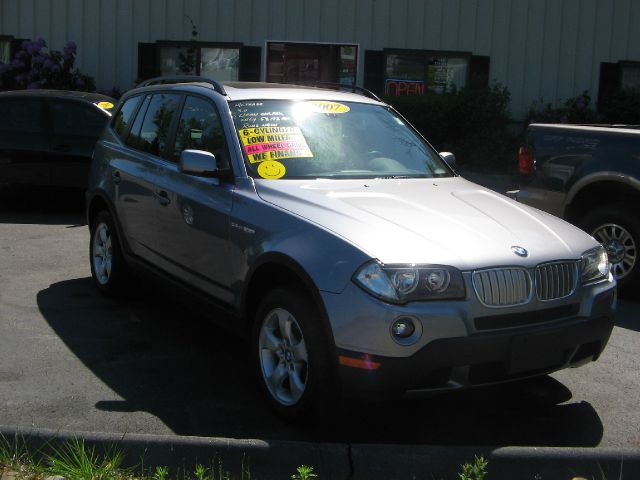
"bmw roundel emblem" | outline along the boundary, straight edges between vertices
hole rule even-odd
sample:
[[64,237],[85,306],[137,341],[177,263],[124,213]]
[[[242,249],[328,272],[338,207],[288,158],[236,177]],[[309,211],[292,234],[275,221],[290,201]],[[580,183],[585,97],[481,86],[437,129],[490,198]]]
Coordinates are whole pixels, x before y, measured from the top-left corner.
[[526,249],[520,246],[512,246],[511,249],[515,254],[521,257],[528,257],[529,253]]

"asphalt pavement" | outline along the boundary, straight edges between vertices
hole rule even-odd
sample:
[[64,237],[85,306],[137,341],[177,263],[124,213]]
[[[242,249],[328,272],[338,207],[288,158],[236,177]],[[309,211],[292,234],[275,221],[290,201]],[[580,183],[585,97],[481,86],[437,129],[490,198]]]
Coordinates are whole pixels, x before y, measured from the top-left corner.
[[[170,461],[162,449],[171,445],[186,452],[225,445],[229,452],[248,451],[261,461],[289,459],[278,472],[280,479],[298,459],[321,465],[326,478],[412,478],[403,465],[413,472],[440,472],[446,479],[471,452],[486,453],[505,475],[514,462],[524,468],[526,458],[532,461],[531,471],[543,471],[547,461],[569,466],[571,458],[585,460],[584,465],[619,465],[624,454],[628,470],[640,462],[633,454],[640,450],[640,368],[640,302],[622,300],[611,340],[599,362],[518,384],[443,395],[418,402],[388,405],[346,404],[330,426],[295,428],[275,418],[258,392],[245,342],[213,326],[205,314],[196,313],[153,284],[143,282],[124,299],[108,299],[98,294],[91,284],[88,259],[88,233],[82,214],[80,194],[44,191],[37,195],[10,195],[0,191],[0,424],[6,435],[19,430],[43,439],[55,435],[82,435],[99,443],[102,439],[130,438],[131,445],[157,446],[159,458]],[[490,478],[514,478],[499,475],[495,470]],[[567,478],[548,473],[543,478]]]

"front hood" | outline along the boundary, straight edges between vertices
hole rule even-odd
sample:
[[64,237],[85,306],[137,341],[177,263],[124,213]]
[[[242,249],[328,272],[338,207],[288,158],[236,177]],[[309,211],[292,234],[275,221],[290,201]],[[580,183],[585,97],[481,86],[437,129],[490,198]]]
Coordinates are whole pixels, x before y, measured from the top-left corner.
[[[502,265],[532,266],[545,261],[563,259],[578,259],[583,252],[597,245],[593,239],[582,231],[558,218],[519,203],[459,177],[434,179],[308,180],[255,180],[257,193],[265,201],[283,208],[341,236],[371,256],[386,264],[403,263],[418,263],[451,265],[463,270]],[[524,247],[530,254],[527,258],[518,257],[511,250],[512,245]]]

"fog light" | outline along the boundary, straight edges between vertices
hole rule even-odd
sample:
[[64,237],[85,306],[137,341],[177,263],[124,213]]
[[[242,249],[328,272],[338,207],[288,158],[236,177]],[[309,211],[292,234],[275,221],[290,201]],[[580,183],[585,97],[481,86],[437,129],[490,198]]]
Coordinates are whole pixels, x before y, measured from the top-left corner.
[[415,326],[411,318],[402,317],[393,322],[391,329],[392,334],[399,339],[405,339],[412,336],[415,331]]

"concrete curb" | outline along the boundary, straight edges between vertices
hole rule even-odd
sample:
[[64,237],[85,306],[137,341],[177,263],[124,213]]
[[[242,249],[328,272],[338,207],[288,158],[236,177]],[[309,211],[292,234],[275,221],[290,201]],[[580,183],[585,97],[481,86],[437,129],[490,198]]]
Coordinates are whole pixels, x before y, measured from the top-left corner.
[[621,450],[598,448],[513,447],[472,447],[376,445],[354,445],[351,450],[354,479],[358,480],[373,479],[446,479],[457,479],[462,463],[473,462],[475,456],[484,456],[488,461],[488,480],[570,480],[577,475],[592,480],[623,480],[640,478],[640,451],[627,449]]
[[461,465],[481,455],[489,460],[489,480],[568,480],[576,476],[598,480],[623,480],[640,478],[640,450],[599,448],[503,447],[444,446],[312,443],[291,441],[274,441],[158,435],[81,432],[13,428],[0,426],[0,434],[7,440],[24,442],[32,452],[46,452],[48,448],[73,439],[80,439],[100,453],[115,445],[126,453],[126,466],[138,466],[142,463],[147,467],[168,466],[172,472],[182,468],[192,473],[197,462],[209,467],[216,460],[221,461],[225,469],[231,471],[234,478],[239,478],[243,459],[249,466],[252,479],[289,479],[299,465],[312,465],[320,480],[411,480],[416,479],[441,480],[457,480]]

